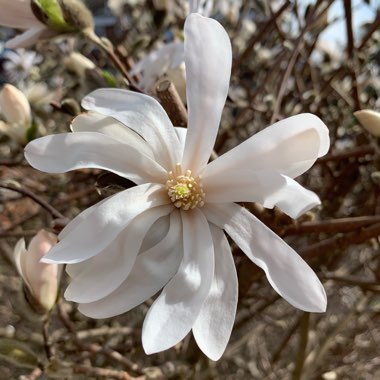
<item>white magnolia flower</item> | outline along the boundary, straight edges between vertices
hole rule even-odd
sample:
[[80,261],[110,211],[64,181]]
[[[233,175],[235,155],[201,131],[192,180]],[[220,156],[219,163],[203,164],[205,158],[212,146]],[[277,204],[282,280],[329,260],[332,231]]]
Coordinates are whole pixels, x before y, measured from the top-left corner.
[[111,317],[130,310],[164,288],[150,308],[143,325],[142,340],[145,351],[149,354],[168,349],[182,340],[191,330],[200,348],[210,359],[217,360],[225,350],[235,318],[238,288],[236,271],[225,231],[251,260],[263,269],[273,288],[292,305],[305,311],[324,312],[326,307],[326,293],[316,275],[296,252],[247,210],[234,202],[258,202],[269,208],[276,206],[294,218],[321,202],[318,197],[292,180],[310,168],[317,158],[325,154],[329,147],[328,129],[319,118],[310,114],[294,116],[272,125],[212,162],[208,163],[215,140],[229,85],[232,56],[230,41],[223,27],[217,21],[192,13],[185,22],[185,56],[187,79],[188,129],[174,128],[160,104],[151,97],[130,91],[114,89],[98,89],[83,99],[82,106],[90,112],[76,118],[72,125],[73,133],[59,134],[35,140],[26,147],[25,156],[32,166],[46,172],[61,173],[80,168],[98,168],[105,169],[134,181],[137,186],[116,194],[79,214],[60,234],[60,241],[45,258],[45,262],[66,263],[72,281],[65,293],[65,298],[79,303],[79,311],[93,318]]
[[42,57],[33,51],[22,49],[16,49],[15,51],[9,50],[5,51],[2,57],[7,60],[2,64],[8,78],[14,82],[22,81],[30,75],[35,66],[42,62]]
[[34,44],[39,39],[42,37],[46,38],[51,36],[53,34],[49,30],[46,25],[39,21],[35,16],[31,8],[31,0],[0,0],[0,6],[1,10],[0,15],[0,25],[12,28],[22,29],[27,31],[6,42],[6,47],[10,48],[28,47]]
[[155,93],[155,87],[160,78],[167,77],[172,82],[173,82],[182,100],[185,101],[186,97],[186,78],[184,58],[184,44],[178,40],[164,45],[153,51],[137,63],[131,71],[132,76],[137,74],[141,75],[140,87],[146,92]]
[[51,248],[57,243],[57,236],[44,230],[40,230],[33,238],[30,243],[28,249],[26,249],[25,242],[23,238],[18,241],[14,249],[13,257],[17,270],[24,281],[35,303],[45,312],[49,311],[55,304],[57,297],[62,266],[55,264],[46,264],[40,262],[41,258],[48,253]]

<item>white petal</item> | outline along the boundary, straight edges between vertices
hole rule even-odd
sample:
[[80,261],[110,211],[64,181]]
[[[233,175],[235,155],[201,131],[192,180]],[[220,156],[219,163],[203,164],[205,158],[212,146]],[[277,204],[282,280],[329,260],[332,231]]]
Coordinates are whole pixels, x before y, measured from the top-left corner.
[[131,222],[110,245],[97,255],[85,261],[78,264],[73,264],[81,267],[76,275],[72,280],[65,293],[65,298],[70,301],[81,303],[86,303],[93,302],[105,297],[117,289],[128,276],[134,264],[144,238],[147,232],[155,221],[159,218],[170,213],[173,209],[171,205],[166,205],[148,210],[142,213],[135,218]]
[[207,177],[202,181],[205,193],[205,203],[251,202],[257,202],[267,208],[272,208],[276,206],[292,218],[297,218],[301,215],[320,203],[318,196],[314,193],[304,188],[294,180],[271,170],[259,171],[252,171],[244,169],[233,172],[228,172],[223,175],[219,175],[212,177]]
[[107,135],[120,142],[132,146],[148,157],[154,158],[153,152],[145,140],[144,140],[135,132],[126,126],[111,117],[91,112],[89,113],[85,113],[78,116],[72,121],[71,128],[73,132],[98,132]]
[[324,123],[317,117],[311,114],[300,114],[280,121],[261,131],[209,164],[202,174],[203,178],[212,177],[219,175],[223,176],[229,173],[247,168],[257,171],[267,169],[277,170],[282,174],[294,178],[303,173],[313,165],[317,158],[323,155],[328,151],[329,145],[329,141],[328,130]]
[[33,13],[30,5],[30,1],[20,0],[0,0],[0,5],[1,9],[0,16],[0,25],[12,28],[27,29],[36,26],[43,26],[43,24],[35,17]]
[[285,176],[281,176],[285,179],[286,185],[277,191],[267,196],[264,203],[261,204],[267,208],[272,208],[276,206],[289,216],[295,219],[321,203],[319,197],[313,192],[304,188],[294,180]]
[[68,223],[58,235],[60,241],[61,240],[62,240],[77,228],[81,223],[85,221],[96,208],[107,201],[113,197],[113,195],[109,197],[102,200],[88,208],[84,210]]
[[127,312],[154,295],[174,276],[180,264],[182,257],[182,250],[181,221],[179,217],[179,212],[176,211],[171,213],[170,220],[170,229],[165,237],[156,245],[150,249],[138,255],[132,271],[126,280],[115,291],[105,298],[92,303],[80,304],[79,311],[83,314],[92,318],[107,318]]
[[170,216],[165,216],[167,217],[163,217],[156,221],[156,222],[150,229],[147,233],[145,238],[143,241],[140,251],[141,252],[148,250],[160,242],[167,234],[169,230],[170,226]]
[[11,39],[6,42],[5,47],[11,49],[22,48],[26,48],[30,47],[38,41],[41,37],[45,36],[47,30],[44,25],[40,25],[33,27]]
[[183,154],[186,138],[187,132],[187,128],[179,127],[175,127],[175,130],[179,140],[181,153]]
[[168,349],[176,344],[186,336],[191,329],[210,290],[214,271],[214,259],[213,244],[208,223],[201,211],[195,210],[181,212],[183,231],[183,242],[184,256],[177,273],[164,289],[161,294],[149,309],[143,325],[142,336],[143,347],[146,353],[150,354]]
[[295,307],[308,312],[325,312],[327,303],[326,296],[323,286],[313,271],[303,259],[287,244],[247,210],[233,203],[207,205],[202,209],[209,221],[223,228],[226,232],[253,262],[264,270],[268,279],[274,290]]
[[166,113],[160,104],[153,98],[149,96],[126,90],[116,89],[98,89],[86,96],[82,101],[83,108],[105,115],[110,116],[126,125],[145,139],[151,147],[157,162],[167,169],[172,169],[175,164],[179,162],[179,143],[172,124]]
[[68,133],[46,136],[33,141],[28,144],[25,149],[25,157],[32,166],[39,170],[51,173],[61,173],[82,168],[94,168],[105,169],[121,176],[125,177],[138,184],[149,182],[165,182],[167,177],[166,171],[154,161],[150,157],[146,156],[133,147],[119,142],[108,136],[95,132],[79,132],[75,133]]
[[163,205],[168,204],[169,200],[163,186],[148,184],[137,186],[116,194],[101,205],[98,205],[89,217],[55,246],[50,251],[43,261],[47,263],[65,263],[72,264],[81,262],[90,258],[96,255],[108,246],[129,223],[133,219],[142,212],[150,208]]
[[232,55],[230,40],[224,28],[215,20],[193,13],[187,17],[185,24],[185,56],[187,87],[188,123],[188,130],[183,161],[183,168],[192,170],[196,175],[207,163],[212,151],[218,130],[222,112],[227,96],[231,71]]
[[223,232],[220,228],[210,225],[210,229],[212,234],[215,254],[215,271],[213,283],[211,287],[210,292],[204,303],[193,327],[193,332],[195,340],[202,351],[211,359],[216,361],[220,358],[225,350],[231,334],[234,323],[238,298],[238,280],[234,262],[228,241]]

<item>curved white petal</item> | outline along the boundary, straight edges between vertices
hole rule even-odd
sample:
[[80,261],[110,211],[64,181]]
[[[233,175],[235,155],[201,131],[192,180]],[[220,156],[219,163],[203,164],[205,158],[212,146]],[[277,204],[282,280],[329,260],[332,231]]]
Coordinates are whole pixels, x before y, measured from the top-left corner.
[[144,238],[147,232],[156,220],[161,217],[170,213],[173,209],[171,205],[167,205],[150,209],[142,213],[132,220],[129,224],[110,245],[97,255],[83,262],[73,265],[81,267],[76,269],[77,274],[73,278],[64,295],[67,300],[82,303],[87,303],[96,301],[107,296],[120,286],[128,276],[134,264]]
[[238,297],[238,280],[232,253],[228,241],[223,232],[220,228],[210,224],[210,229],[212,234],[215,254],[215,271],[213,283],[209,293],[193,326],[193,332],[195,340],[202,351],[211,359],[215,361],[219,359],[225,350],[231,334],[235,319]]
[[86,96],[82,101],[83,108],[108,116],[110,116],[132,129],[146,140],[154,153],[157,162],[170,171],[180,159],[178,139],[171,122],[161,105],[152,97],[131,91],[118,89],[98,89]]
[[47,29],[44,25],[40,24],[40,25],[32,27],[24,32],[9,40],[5,43],[5,47],[10,49],[23,48],[28,48],[34,44],[42,37],[47,33]]
[[88,208],[84,210],[80,213],[66,225],[58,235],[60,241],[61,240],[62,240],[72,232],[83,222],[87,219],[96,208],[107,201],[113,197],[114,196],[110,196],[100,201]]
[[152,150],[145,140],[135,132],[126,126],[111,117],[106,116],[92,112],[85,113],[78,116],[72,121],[71,128],[72,132],[96,132],[104,134],[120,142],[131,146],[138,150],[145,155],[153,159],[154,157]]
[[165,182],[167,177],[167,173],[163,168],[150,158],[146,156],[133,147],[119,142],[108,136],[95,132],[79,132],[75,133],[68,133],[46,136],[33,141],[28,144],[25,149],[25,156],[27,160],[34,168],[51,173],[61,173],[82,168],[94,168],[105,169],[121,176],[125,177],[138,184],[149,182]]
[[163,186],[155,184],[145,184],[128,189],[116,194],[101,205],[98,205],[88,218],[87,218],[62,240],[50,250],[48,254],[44,257],[43,261],[47,263],[63,263],[72,264],[81,262],[90,258],[96,255],[108,246],[129,223],[138,215],[148,209],[154,207],[168,204],[170,202]]
[[318,196],[314,193],[304,188],[294,180],[271,170],[256,171],[246,170],[240,170],[232,172],[227,172],[223,176],[207,177],[202,181],[205,194],[205,203],[251,202],[256,202],[261,204],[267,208],[272,208],[276,206],[292,218],[297,218],[301,215],[320,203]]
[[165,350],[175,345],[186,336],[191,329],[210,290],[214,271],[214,255],[213,244],[208,223],[201,211],[195,210],[181,212],[183,231],[183,244],[184,256],[177,273],[165,287],[161,294],[149,309],[143,325],[142,336],[143,347],[147,355]]
[[323,286],[313,271],[303,259],[286,243],[247,210],[233,203],[206,205],[203,210],[208,220],[224,229],[227,233],[251,260],[265,271],[267,277],[274,290],[295,307],[308,312],[325,312],[327,303],[326,294]]
[[145,238],[141,246],[140,252],[144,252],[144,251],[148,250],[160,242],[167,234],[169,230],[170,226],[170,216],[165,216],[156,221],[147,233]]
[[185,55],[187,91],[188,119],[188,131],[182,164],[185,169],[191,169],[196,175],[207,163],[212,151],[218,130],[222,112],[227,96],[231,71],[232,53],[229,37],[223,27],[215,20],[193,13],[187,17],[184,28],[185,38]]
[[278,191],[268,195],[262,205],[267,208],[272,208],[276,206],[286,214],[295,219],[321,203],[319,197],[313,192],[304,188],[294,180],[286,176],[282,176],[284,179],[286,184],[280,189]]
[[24,0],[1,0],[0,3],[1,10],[0,15],[0,25],[12,28],[26,29],[31,28],[37,26],[44,26],[34,15],[31,8],[30,1]]
[[166,236],[156,245],[138,255],[134,267],[126,280],[115,291],[105,298],[92,303],[80,304],[79,311],[83,314],[92,318],[107,318],[127,312],[155,294],[174,276],[180,264],[182,257],[182,231],[181,222],[178,211],[173,211],[170,216],[170,228]]
[[328,130],[324,123],[317,117],[311,114],[300,114],[280,121],[261,131],[209,164],[201,175],[205,178],[218,176],[223,176],[228,173],[247,168],[250,170],[260,170],[269,169],[276,170],[282,174],[294,178],[303,173],[313,165],[317,158],[327,153],[329,146],[329,139]]

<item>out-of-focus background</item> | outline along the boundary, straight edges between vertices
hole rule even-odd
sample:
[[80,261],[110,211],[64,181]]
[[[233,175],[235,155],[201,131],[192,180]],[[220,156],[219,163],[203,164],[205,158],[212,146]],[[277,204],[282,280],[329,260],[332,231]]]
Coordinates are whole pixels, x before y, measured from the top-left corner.
[[[293,308],[273,291],[262,272],[235,247],[234,254],[239,276],[239,305],[234,329],[226,352],[218,362],[211,362],[199,351],[191,335],[171,350],[149,356],[144,354],[141,344],[141,325],[151,300],[124,315],[104,320],[92,320],[81,315],[74,304],[61,299],[52,312],[49,326],[24,298],[27,292],[12,260],[14,246],[22,236],[28,241],[42,228],[57,232],[62,225],[36,199],[51,205],[69,219],[101,199],[119,190],[124,184],[98,170],[83,170],[60,175],[47,175],[31,168],[23,158],[23,146],[34,137],[68,131],[70,122],[80,111],[80,99],[92,90],[102,87],[126,88],[125,80],[108,56],[94,44],[78,36],[65,36],[39,41],[29,49],[4,49],[4,42],[15,35],[15,29],[0,28],[0,83],[12,84],[26,96],[31,108],[31,118],[25,123],[10,124],[4,109],[0,110],[0,236],[0,379],[163,379],[372,380],[380,378],[380,244],[380,115],[380,33],[380,2],[371,0],[275,1],[249,0],[215,2],[210,15],[222,23],[231,38],[234,56],[231,85],[215,149],[218,154],[222,154],[275,121],[301,112],[310,112],[319,116],[330,129],[331,150],[297,181],[320,196],[323,204],[295,221],[276,210],[265,210],[256,205],[244,204],[294,248],[314,268],[325,287],[328,298],[327,313],[309,315]],[[157,96],[156,84],[164,78],[174,83],[179,94],[185,102],[185,72],[180,48],[183,38],[183,24],[188,11],[187,2],[178,0],[156,1],[108,0],[110,1],[86,1],[94,15],[97,33],[109,39],[115,47],[118,58],[145,92]],[[360,110],[375,111],[372,118],[361,119],[353,113]],[[62,279],[62,290],[67,285],[65,274]]]

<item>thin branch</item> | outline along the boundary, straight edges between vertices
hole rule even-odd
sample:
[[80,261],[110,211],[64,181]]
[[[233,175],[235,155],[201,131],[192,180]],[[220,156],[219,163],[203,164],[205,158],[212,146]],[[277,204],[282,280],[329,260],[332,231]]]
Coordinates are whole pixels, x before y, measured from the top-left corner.
[[66,219],[64,215],[62,214],[56,209],[40,197],[35,194],[30,190],[17,187],[10,185],[8,185],[0,184],[0,188],[2,188],[8,190],[17,192],[32,199],[33,200],[50,213],[54,218],[65,219]]

